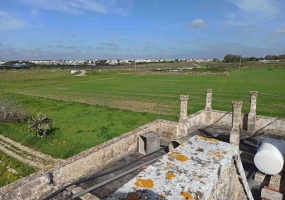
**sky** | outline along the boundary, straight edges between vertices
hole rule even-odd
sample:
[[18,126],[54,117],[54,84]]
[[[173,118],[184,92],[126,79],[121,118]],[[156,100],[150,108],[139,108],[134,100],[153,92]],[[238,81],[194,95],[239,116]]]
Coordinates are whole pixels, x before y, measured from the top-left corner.
[[0,60],[51,60],[102,59],[185,58],[222,58],[227,54],[236,54],[244,56],[264,57],[268,54],[285,54],[285,5],[284,0],[12,0],[0,0]]

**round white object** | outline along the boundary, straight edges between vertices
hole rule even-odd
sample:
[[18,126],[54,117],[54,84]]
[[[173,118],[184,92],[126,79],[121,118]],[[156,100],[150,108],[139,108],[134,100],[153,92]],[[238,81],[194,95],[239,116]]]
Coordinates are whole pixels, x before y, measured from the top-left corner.
[[254,163],[257,168],[262,172],[266,174],[273,175],[278,174],[282,169],[284,164],[285,152],[285,141],[267,138],[265,139],[264,139],[255,156],[254,157]]

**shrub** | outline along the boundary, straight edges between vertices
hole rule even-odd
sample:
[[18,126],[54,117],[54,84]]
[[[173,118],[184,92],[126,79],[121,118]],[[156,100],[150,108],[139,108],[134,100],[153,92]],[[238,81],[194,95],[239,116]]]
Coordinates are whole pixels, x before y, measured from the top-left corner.
[[6,97],[2,96],[4,97],[0,97],[0,123],[9,122],[19,121],[23,120],[27,120],[29,117],[28,115],[20,103],[10,98]]
[[40,113],[33,117],[29,120],[28,121],[29,130],[36,133],[36,135],[40,137],[44,137],[48,135],[51,132],[53,120],[46,115]]

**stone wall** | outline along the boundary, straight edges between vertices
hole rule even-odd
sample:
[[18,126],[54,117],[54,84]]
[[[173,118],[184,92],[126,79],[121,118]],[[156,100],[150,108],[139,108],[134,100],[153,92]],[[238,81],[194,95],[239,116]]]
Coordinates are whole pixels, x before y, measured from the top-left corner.
[[232,112],[221,111],[217,110],[213,110],[212,113],[213,111],[213,118],[214,118],[213,122],[215,125],[226,126],[227,126],[231,127],[232,121]]
[[202,110],[200,111],[195,113],[191,115],[187,116],[187,118],[182,120],[179,120],[179,132],[177,137],[175,138],[180,138],[185,137],[190,133],[204,126],[204,110]]
[[171,121],[163,120],[159,120],[160,122],[160,129],[158,133],[163,137],[167,138],[172,139],[177,137],[179,133],[179,123]]
[[[264,130],[268,130],[285,131],[285,119],[278,118],[274,117],[270,117],[257,115],[256,118],[255,132],[261,129]],[[227,126],[229,126],[230,127],[232,123],[232,112],[221,111],[217,110],[213,110],[214,125]],[[243,114],[242,115],[242,122],[243,122],[242,126],[245,130],[246,129],[247,119],[247,115]]]
[[48,166],[44,169],[4,187],[0,188],[0,199],[11,199],[15,200],[20,199],[41,199],[63,186],[76,180],[86,175],[92,171],[93,172],[101,169],[109,163],[119,159],[126,154],[137,149],[137,136],[145,132],[154,131],[160,133],[164,136],[170,136],[177,134],[178,123],[162,120],[157,120],[147,124],[104,143],[89,149],[63,161],[64,162],[59,163],[54,166]]
[[257,115],[256,122],[256,126],[255,130],[257,131],[261,129],[264,130],[272,130],[285,131],[285,119],[276,118],[272,117],[268,117],[262,116]]

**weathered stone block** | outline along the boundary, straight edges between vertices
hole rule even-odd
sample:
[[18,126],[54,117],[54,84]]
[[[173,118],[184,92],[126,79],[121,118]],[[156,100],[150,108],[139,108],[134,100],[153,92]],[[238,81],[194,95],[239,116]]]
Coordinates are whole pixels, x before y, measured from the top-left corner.
[[259,171],[257,172],[256,172],[253,179],[258,182],[261,183],[262,183],[265,178],[266,174],[263,173]]
[[187,199],[203,199],[207,200],[228,199],[238,200],[245,199],[254,200],[248,186],[238,152],[233,146],[227,143],[221,142],[215,139],[198,136],[194,136],[174,150],[170,152],[155,163],[147,168],[106,199],[168,199],[172,200]]
[[261,198],[263,198],[271,200],[282,200],[283,196],[281,193],[274,191],[264,188],[263,188],[261,192]]
[[151,131],[153,132],[149,132],[139,135],[138,139],[139,141],[139,152],[143,154],[148,154],[158,150],[160,147],[160,141],[159,134],[155,132]]

